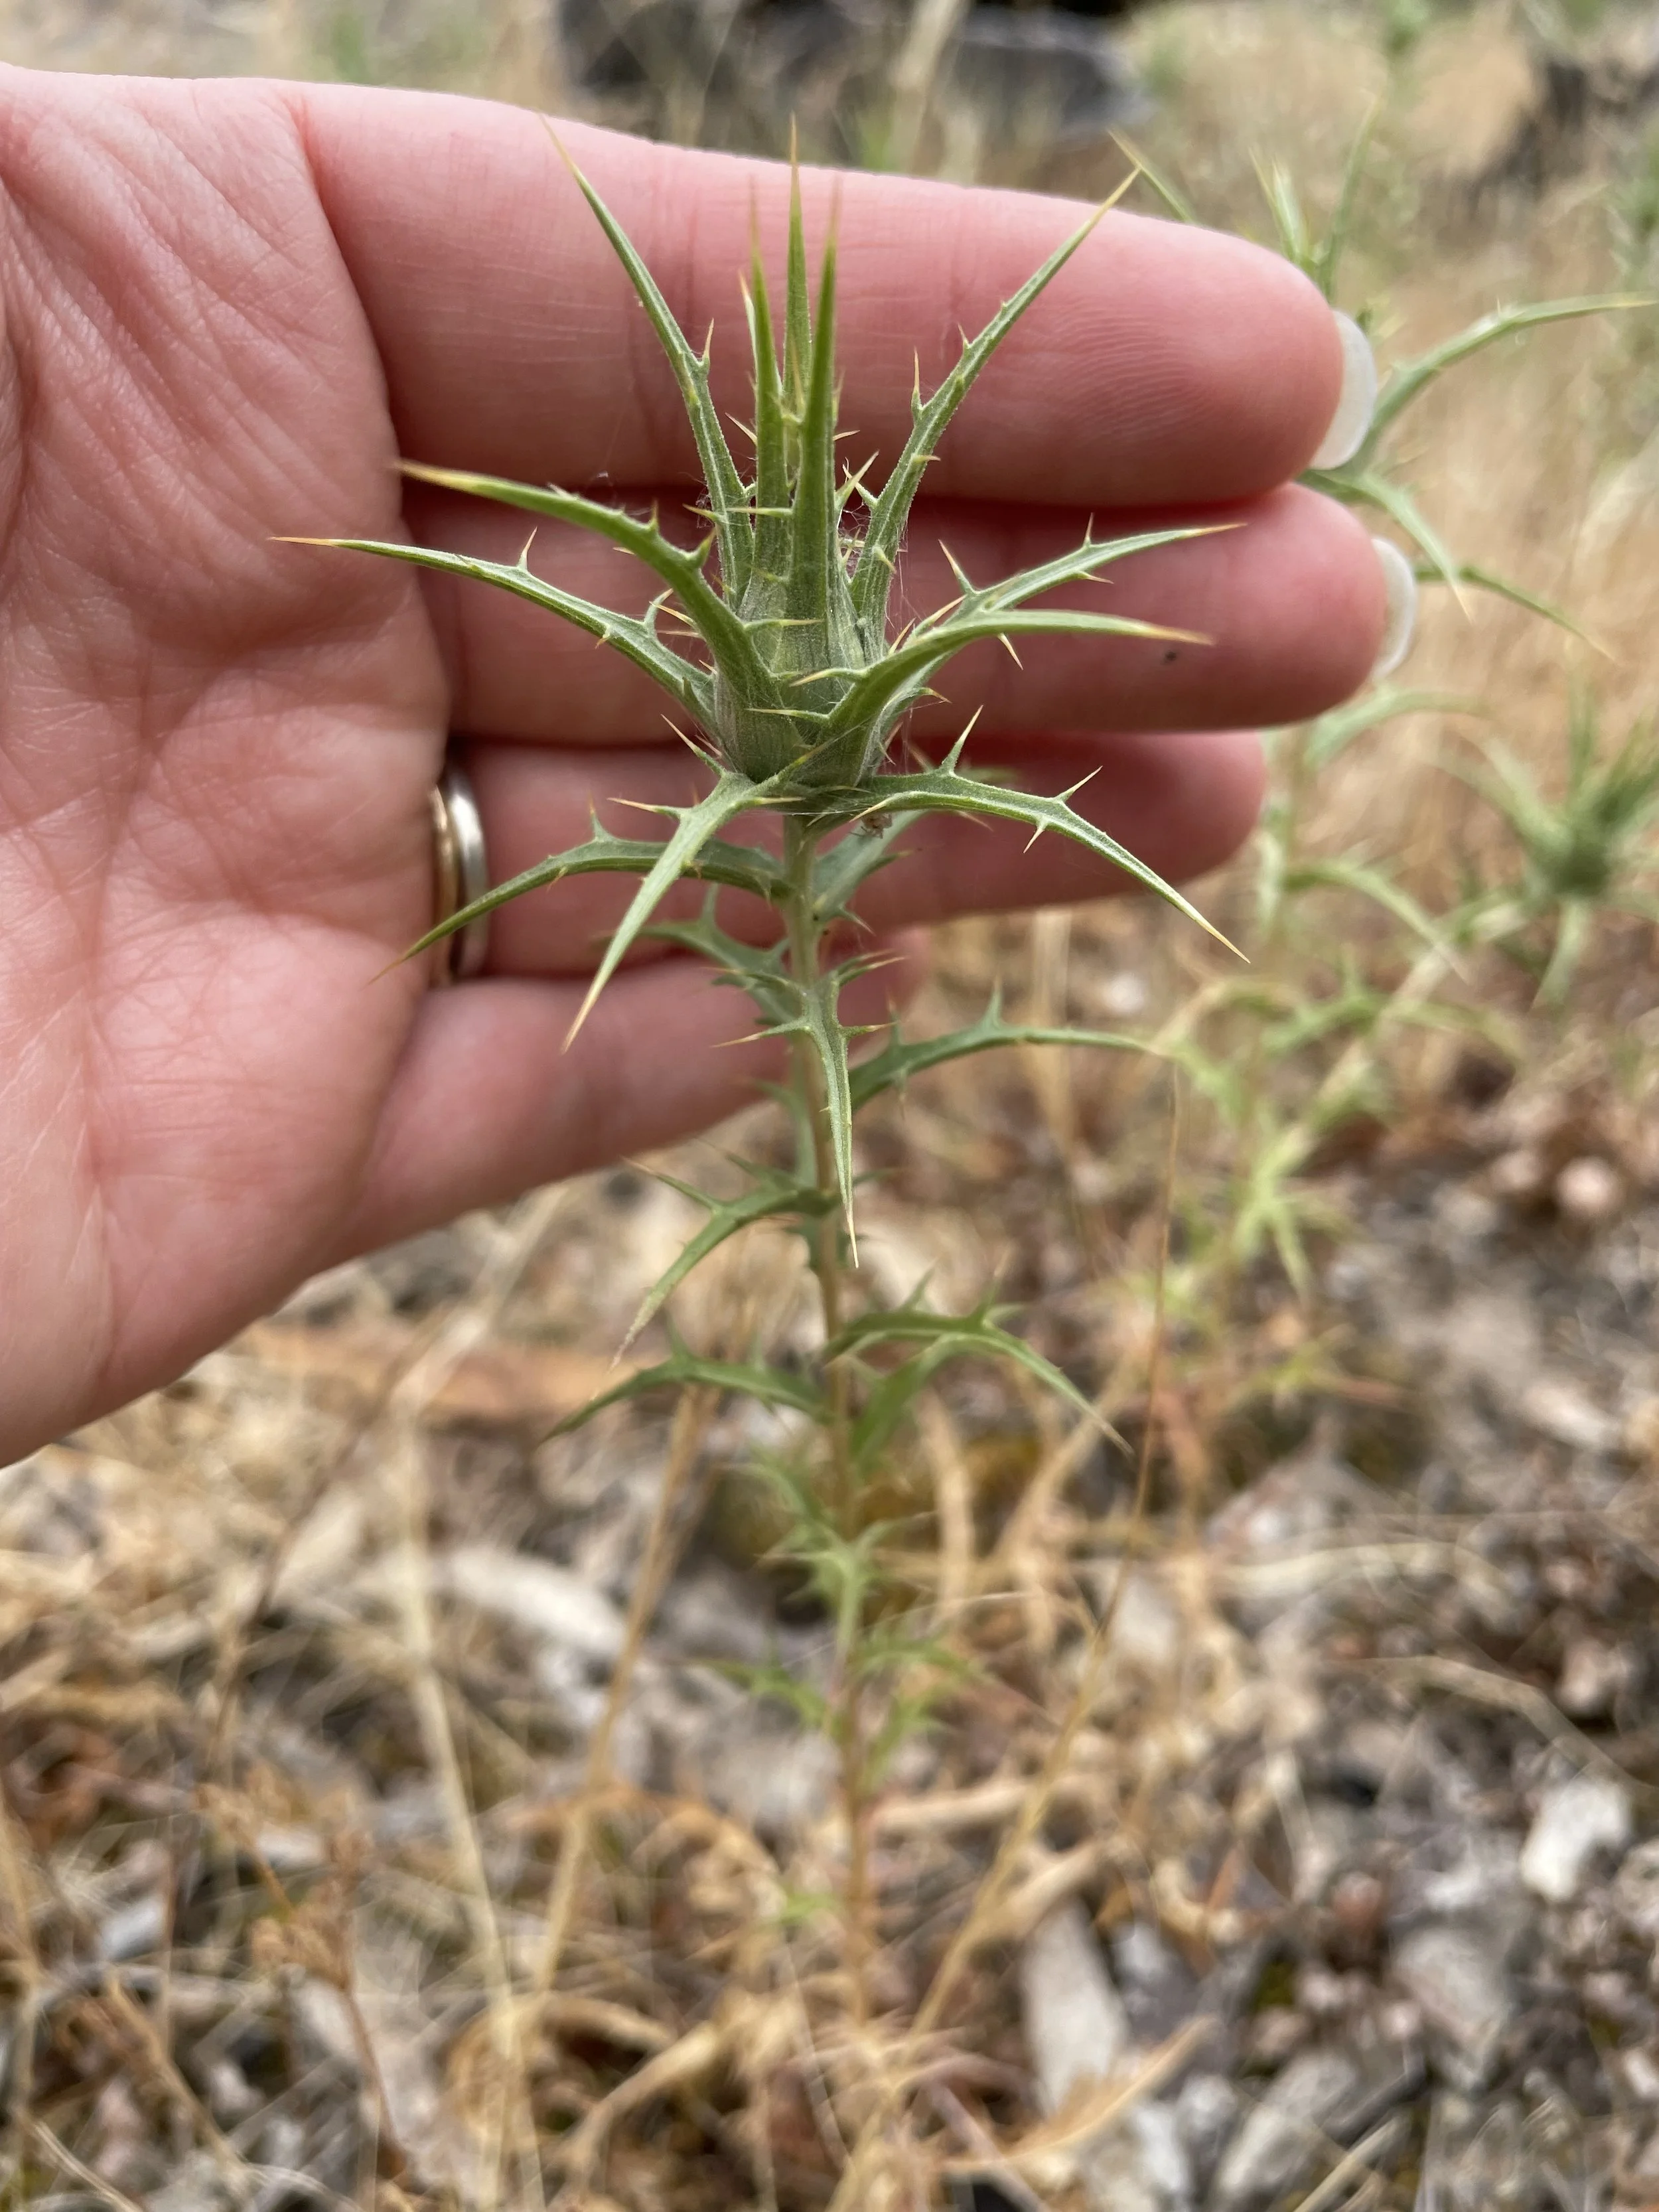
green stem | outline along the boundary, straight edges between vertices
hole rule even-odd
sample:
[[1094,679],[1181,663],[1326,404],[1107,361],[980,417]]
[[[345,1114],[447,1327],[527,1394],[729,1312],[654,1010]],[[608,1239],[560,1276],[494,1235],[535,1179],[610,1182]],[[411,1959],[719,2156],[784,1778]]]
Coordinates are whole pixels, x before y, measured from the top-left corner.
[[[868,1970],[873,1946],[870,1879],[870,1808],[863,1691],[854,1650],[840,1652],[831,1733],[839,1754],[840,1780],[849,1844],[844,1905],[852,2013],[860,2023],[869,2017]],[[822,1073],[810,1042],[794,1040],[793,1073],[811,1131],[812,1176],[818,1196],[827,1200],[811,1228],[808,1238],[826,1343],[839,1334],[846,1317],[843,1231]],[[822,832],[786,816],[784,856],[788,888],[783,906],[792,975],[805,990],[818,981],[823,933],[813,895],[813,866]],[[852,1444],[852,1397],[848,1369],[840,1361],[830,1363],[826,1377],[828,1413],[825,1428],[832,1492],[831,1511],[842,1539],[857,1540],[860,1502]]]
[[[814,1223],[809,1240],[826,1342],[839,1335],[845,1320],[842,1224],[822,1073],[809,1041],[797,1036],[793,1051],[794,1079],[806,1108],[811,1139],[813,1179],[817,1194],[828,1201]],[[815,908],[812,884],[813,864],[821,832],[787,817],[784,824],[786,870],[789,884],[784,908],[792,973],[803,989],[811,990],[818,981],[822,930]],[[835,1362],[826,1377],[830,1411],[827,1431],[833,1486],[832,1505],[840,1533],[849,1539],[856,1535],[857,1496],[851,1442],[851,1399],[845,1366]]]

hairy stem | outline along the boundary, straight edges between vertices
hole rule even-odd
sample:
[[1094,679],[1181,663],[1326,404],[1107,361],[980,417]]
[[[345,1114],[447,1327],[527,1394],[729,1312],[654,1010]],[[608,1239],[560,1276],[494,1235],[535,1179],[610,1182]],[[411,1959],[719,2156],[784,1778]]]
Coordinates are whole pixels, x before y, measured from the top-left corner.
[[[842,1231],[822,1073],[809,1039],[794,1039],[793,1076],[805,1107],[811,1135],[813,1181],[818,1195],[828,1201],[812,1225],[809,1240],[826,1342],[838,1336],[846,1317],[842,1276]],[[811,990],[818,981],[823,932],[816,913],[812,886],[813,863],[821,834],[809,825],[785,817],[785,863],[789,884],[784,908],[792,974],[803,990]],[[842,1536],[856,1536],[856,1485],[852,1455],[850,1380],[842,1362],[832,1363],[826,1379],[830,1407],[828,1432],[835,1516]]]
[[[833,1726],[849,1851],[844,1901],[852,2014],[860,2023],[868,2017],[868,1969],[873,1940],[869,1879],[869,1776],[863,1687],[854,1648],[838,1653]],[[826,1343],[838,1336],[847,1316],[843,1267],[843,1231],[821,1068],[809,1039],[794,1039],[793,1073],[811,1130],[813,1182],[825,1204],[809,1229],[809,1243]],[[805,991],[819,980],[823,936],[813,894],[813,865],[822,834],[811,825],[784,817],[785,864],[788,886],[784,908],[792,975]],[[851,1541],[858,1537],[860,1504],[853,1450],[851,1381],[845,1362],[835,1361],[828,1366],[826,1431],[833,1519],[842,1539]]]

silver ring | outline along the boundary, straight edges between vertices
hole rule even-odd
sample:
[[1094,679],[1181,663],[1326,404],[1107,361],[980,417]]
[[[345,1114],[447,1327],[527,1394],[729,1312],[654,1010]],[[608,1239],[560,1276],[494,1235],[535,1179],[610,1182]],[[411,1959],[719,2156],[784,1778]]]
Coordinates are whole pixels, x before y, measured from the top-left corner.
[[[490,883],[482,820],[471,777],[459,762],[450,760],[431,795],[434,843],[434,927],[440,927],[488,892]],[[476,977],[483,970],[488,953],[490,922],[487,915],[477,917],[434,945],[434,983],[441,987]]]

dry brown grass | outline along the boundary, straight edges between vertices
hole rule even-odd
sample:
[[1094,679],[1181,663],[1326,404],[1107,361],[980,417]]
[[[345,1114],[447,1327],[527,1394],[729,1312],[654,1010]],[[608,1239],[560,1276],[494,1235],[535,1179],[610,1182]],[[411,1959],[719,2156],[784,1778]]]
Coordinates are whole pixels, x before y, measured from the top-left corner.
[[[1154,1924],[1200,1977],[1249,1952],[1313,1852],[1296,1765],[1329,1682],[1261,1629],[1306,1593],[1363,1586],[1370,1609],[1331,1631],[1335,1666],[1362,1673],[1400,1628],[1447,1607],[1461,1637],[1499,1600],[1471,1522],[1415,1502],[1410,1367],[1291,1296],[1272,1267],[1206,1288],[1191,1242],[1238,1164],[1200,1103],[1182,1105],[1167,1322],[1158,1310],[1171,1085],[1133,1065],[1010,1063],[926,1081],[872,1136],[869,1266],[969,1301],[993,1268],[1139,1450],[1152,1510],[1137,1507],[1134,1464],[1017,1389],[980,1380],[933,1401],[891,1483],[891,1563],[969,1669],[936,1727],[904,1744],[871,1821],[876,1944],[858,2008],[836,1909],[849,1844],[819,1746],[720,1668],[776,1650],[809,1679],[822,1626],[765,1555],[777,1528],[740,1468],[756,1424],[727,1407],[617,1414],[568,1441],[540,1440],[600,1379],[631,1310],[686,1229],[684,1203],[631,1172],[597,1178],[332,1277],[163,1394],[0,1476],[0,1968],[11,1994],[0,2047],[10,2099],[0,2198],[9,2203],[575,2205],[596,2212],[939,2204],[951,2176],[993,2174],[1014,2203],[1081,2204],[1077,2157],[1203,2030],[1048,2116],[1035,2099],[1010,1962],[1044,1916],[1080,1897],[1102,1929]],[[1589,323],[1506,347],[1463,372],[1425,410],[1413,482],[1451,543],[1574,610],[1592,648],[1492,600],[1431,599],[1411,681],[1484,699],[1512,744],[1553,774],[1576,672],[1618,729],[1648,705],[1659,510],[1626,337]],[[1616,282],[1596,173],[1473,215],[1452,173],[1504,140],[1492,107],[1514,50],[1491,15],[1426,52],[1385,120],[1355,268],[1396,351],[1434,340],[1496,302]],[[1383,1049],[1392,1109],[1314,1176],[1319,1190],[1359,1218],[1390,1177],[1526,1142],[1600,1147],[1637,1189],[1659,1166],[1642,1125],[1659,1035],[1649,933],[1611,925],[1568,1020],[1535,1015],[1519,975],[1490,960],[1449,990],[1498,1018],[1526,1073],[1501,1128],[1465,1090],[1466,1044],[1409,1036]],[[1229,0],[1163,12],[1139,33],[1173,93],[1146,141],[1211,216],[1261,230],[1252,157],[1271,149],[1321,202],[1384,76],[1346,17]],[[976,1011],[993,977],[1051,1017],[1158,1025],[1221,975],[1198,941],[1139,908],[952,930],[921,1020]],[[1506,866],[1502,835],[1442,763],[1469,726],[1421,714],[1357,745],[1316,798],[1313,842],[1385,852],[1425,902],[1443,905],[1462,868]],[[289,5],[200,24],[168,10],[10,17],[7,52],[86,67],[306,67],[342,54],[340,21]],[[387,12],[376,33],[401,70],[539,97],[529,22],[513,0],[483,20]],[[711,1351],[791,1334],[801,1303],[793,1251],[759,1234],[680,1299],[679,1327]],[[1370,1517],[1264,1542],[1250,1534],[1291,1446],[1308,1441],[1390,1466]],[[1415,2152],[1369,2180],[1362,2144],[1316,2201],[1409,2204]],[[1348,938],[1368,972],[1392,982],[1412,957],[1393,927],[1366,920]],[[1336,988],[1331,963],[1293,945],[1281,980],[1313,1003]],[[1086,190],[1100,165],[1025,152],[1006,166]],[[1636,1475],[1609,1507],[1626,1542],[1651,1540]],[[1211,908],[1245,926],[1243,875],[1212,887]],[[1397,1719],[1418,1695],[1401,1681],[1366,1692]],[[1629,1466],[1656,1448],[1632,1414]]]

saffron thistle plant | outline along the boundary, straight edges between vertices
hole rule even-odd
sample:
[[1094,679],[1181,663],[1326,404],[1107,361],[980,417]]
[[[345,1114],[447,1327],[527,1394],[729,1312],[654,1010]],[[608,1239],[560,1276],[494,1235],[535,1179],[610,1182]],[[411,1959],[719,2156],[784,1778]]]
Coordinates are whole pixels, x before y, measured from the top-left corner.
[[[757,252],[744,294],[753,360],[752,451],[745,468],[731,449],[710,393],[710,352],[692,348],[632,244],[592,187],[576,179],[635,289],[678,381],[702,467],[707,536],[688,550],[647,517],[565,490],[406,464],[410,477],[592,532],[635,557],[659,587],[641,617],[596,605],[543,581],[525,554],[511,566],[400,543],[332,541],[510,592],[602,639],[650,676],[672,700],[708,780],[693,804],[660,806],[661,838],[624,838],[592,819],[588,839],[491,890],[413,950],[533,890],[580,874],[616,871],[641,879],[595,972],[577,1027],[631,947],[647,934],[701,954],[752,1000],[761,1031],[789,1041],[796,1160],[788,1171],[743,1163],[735,1197],[685,1190],[708,1218],[643,1302],[634,1333],[654,1316],[698,1263],[734,1234],[762,1220],[792,1227],[805,1242],[817,1283],[823,1341],[812,1366],[701,1356],[672,1334],[669,1357],[628,1377],[580,1414],[665,1385],[741,1396],[781,1411],[801,1444],[759,1459],[788,1528],[782,1544],[822,1596],[834,1633],[830,1685],[822,1695],[775,1670],[757,1689],[789,1695],[836,1746],[850,1850],[842,1906],[854,1992],[874,1943],[864,1818],[882,1763],[951,1674],[951,1656],[914,1630],[881,1571],[872,1490],[919,1395],[947,1363],[967,1356],[1012,1362],[1093,1419],[1089,1401],[987,1302],[965,1315],[934,1311],[921,1285],[896,1309],[871,1302],[854,1268],[854,1117],[921,1070],[1007,1044],[1046,1042],[1141,1050],[1129,1037],[1012,1024],[994,999],[976,1020],[943,1036],[870,1038],[842,1020],[842,995],[872,957],[856,945],[855,896],[926,814],[966,814],[1070,837],[1202,922],[1188,902],[1061,796],[1033,794],[974,771],[960,739],[936,765],[897,751],[904,719],[950,659],[976,641],[1075,633],[1203,641],[1145,622],[1031,605],[1139,552],[1206,533],[1178,528],[1097,542],[1003,580],[981,585],[956,568],[957,599],[892,632],[892,599],[910,510],[943,434],[995,348],[1077,252],[1099,214],[1065,242],[1000,309],[932,394],[913,393],[911,432],[878,490],[837,460],[835,243],[811,286],[798,177],[792,192],[781,326]],[[744,944],[721,922],[720,891],[749,893],[776,916],[775,942]],[[687,878],[708,887],[700,918],[660,920],[664,895]],[[757,842],[733,835],[761,817]]]
[[[747,471],[733,454],[710,395],[710,352],[692,348],[630,240],[580,174],[576,179],[636,292],[676,377],[702,466],[708,535],[688,550],[648,518],[568,491],[406,462],[410,477],[592,532],[634,556],[661,586],[642,617],[602,607],[542,580],[526,554],[510,566],[416,545],[353,539],[330,542],[503,588],[597,635],[650,675],[684,716],[708,787],[691,805],[656,807],[667,829],[661,839],[620,837],[592,819],[589,838],[490,891],[421,940],[415,951],[523,894],[574,875],[616,871],[641,880],[597,969],[576,1028],[634,945],[647,934],[701,953],[753,1000],[762,1031],[792,1042],[801,1161],[795,1175],[754,1173],[738,1200],[702,1199],[709,1220],[645,1302],[637,1328],[718,1243],[757,1219],[792,1222],[808,1237],[819,1273],[827,1341],[819,1379],[751,1367],[716,1372],[684,1352],[620,1389],[703,1379],[795,1407],[824,1429],[843,1481],[870,1468],[920,1383],[951,1355],[975,1349],[1018,1359],[1075,1400],[1073,1387],[984,1310],[963,1317],[933,1315],[917,1299],[896,1313],[848,1313],[842,1274],[852,1247],[854,1115],[922,1068],[1006,1044],[1047,1041],[1122,1047],[1127,1039],[1011,1024],[994,1002],[971,1026],[923,1042],[892,1034],[863,1057],[839,1010],[843,990],[871,963],[867,952],[828,953],[854,929],[856,892],[900,852],[907,830],[927,813],[968,814],[1072,837],[1208,927],[1188,901],[1061,796],[1032,794],[975,772],[964,761],[965,736],[936,764],[900,765],[894,744],[905,717],[950,659],[979,641],[1078,632],[1203,642],[1191,634],[1097,612],[1034,608],[1030,603],[1136,553],[1206,533],[1179,528],[1097,542],[999,582],[979,586],[952,562],[960,595],[890,635],[891,600],[911,507],[942,435],[996,346],[1074,255],[1103,209],[1061,246],[999,311],[931,396],[913,395],[911,434],[878,492],[837,460],[835,243],[826,246],[812,300],[798,178],[792,195],[783,321],[778,329],[757,250],[744,294],[753,358],[753,453]],[[729,933],[715,912],[722,887],[760,898],[778,917],[778,941],[756,948]],[[656,920],[665,894],[686,878],[710,887],[702,917],[691,924]],[[758,814],[778,826],[775,843],[738,842],[727,833]],[[901,1353],[901,1370],[876,1381],[868,1361],[879,1349]]]

